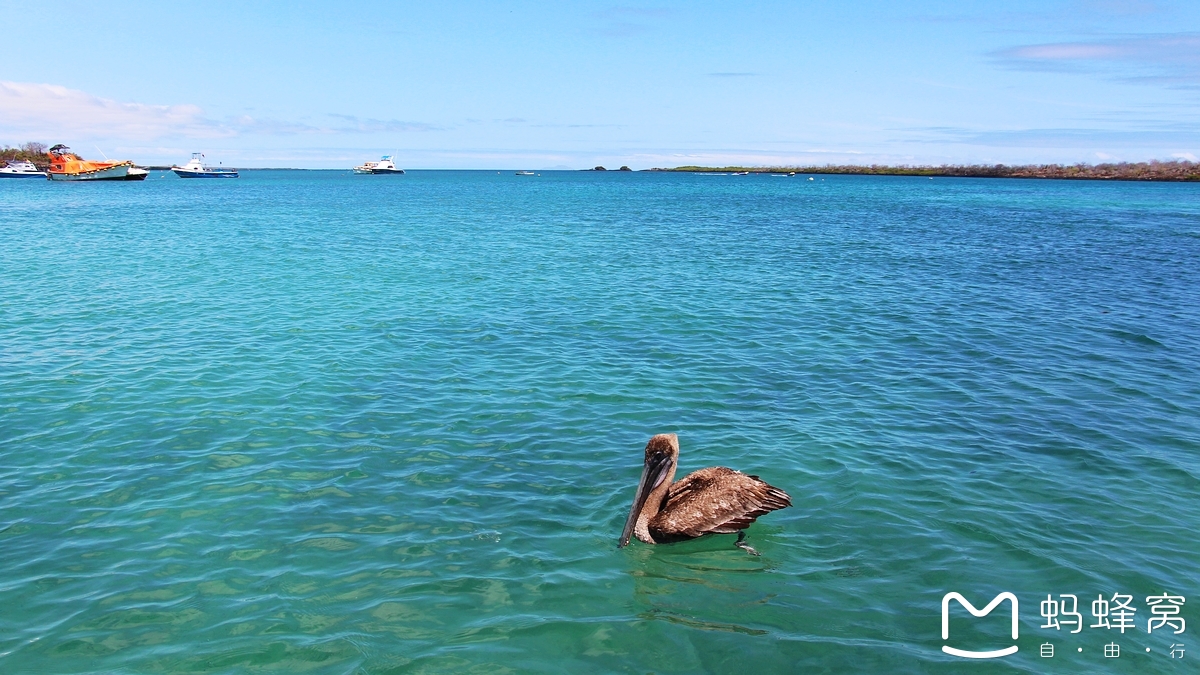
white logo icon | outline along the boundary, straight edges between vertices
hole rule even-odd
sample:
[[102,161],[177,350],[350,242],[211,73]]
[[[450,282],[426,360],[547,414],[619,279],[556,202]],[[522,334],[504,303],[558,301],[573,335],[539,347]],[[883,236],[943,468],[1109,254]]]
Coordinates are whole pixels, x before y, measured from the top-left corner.
[[[949,592],[942,599],[942,640],[949,640],[949,606],[951,600],[957,600],[973,617],[982,617],[988,614],[1004,600],[1010,600],[1012,609],[1011,632],[1013,641],[1018,639],[1018,599],[1012,592],[1002,592],[981,610],[977,609],[958,592]],[[1012,645],[1006,648],[992,651],[974,651],[962,650],[944,645],[941,651],[954,656],[979,659],[1003,657],[1018,652],[1018,645]]]

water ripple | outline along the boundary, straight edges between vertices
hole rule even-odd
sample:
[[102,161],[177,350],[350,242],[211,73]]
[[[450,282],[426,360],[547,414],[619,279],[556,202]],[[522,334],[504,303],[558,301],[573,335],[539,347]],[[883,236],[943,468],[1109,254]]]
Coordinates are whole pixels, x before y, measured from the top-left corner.
[[[950,672],[939,650],[938,611],[942,593],[1016,592],[1027,609],[1046,593],[1193,593],[1200,585],[1194,524],[1200,521],[1200,297],[1200,189],[1185,185],[835,177],[811,182],[645,174],[546,173],[534,182],[477,172],[416,172],[386,183],[333,172],[249,172],[236,182],[148,180],[144,185],[0,185],[0,641],[0,668],[7,672],[779,672]],[[758,474],[791,492],[796,507],[766,516],[749,533],[762,558],[748,557],[723,536],[664,547],[614,548],[648,435],[679,432],[682,471],[720,463]],[[1025,608],[1020,652],[1005,667],[1044,673],[1035,642],[1048,638]],[[1121,662],[1131,672],[1173,672],[1164,660]]]

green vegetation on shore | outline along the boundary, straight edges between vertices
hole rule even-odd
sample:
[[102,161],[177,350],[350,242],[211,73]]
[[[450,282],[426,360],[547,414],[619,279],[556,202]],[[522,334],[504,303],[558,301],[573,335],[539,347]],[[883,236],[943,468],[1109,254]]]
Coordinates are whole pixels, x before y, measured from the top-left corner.
[[1178,161],[1161,162],[1153,160],[1148,162],[1062,165],[1057,164],[1037,165],[951,165],[929,166],[842,165],[787,167],[711,167],[689,166],[650,169],[650,171],[698,172],[729,172],[874,175],[961,177],[1026,178],[1110,180],[1177,181],[1200,181],[1200,162]]
[[46,153],[48,145],[36,142],[28,142],[19,147],[13,147],[5,146],[0,149],[0,164],[10,161],[27,161],[31,162],[40,169],[45,170],[50,164]]

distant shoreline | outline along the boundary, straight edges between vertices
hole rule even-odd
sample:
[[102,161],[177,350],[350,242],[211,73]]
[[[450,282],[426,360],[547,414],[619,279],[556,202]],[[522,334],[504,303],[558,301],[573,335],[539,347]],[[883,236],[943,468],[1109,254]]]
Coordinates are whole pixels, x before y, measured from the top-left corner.
[[1177,161],[1169,162],[1152,162],[1062,165],[952,165],[930,166],[840,165],[785,167],[744,167],[736,166],[716,167],[684,166],[672,168],[654,168],[646,170],[656,172],[788,174],[882,175],[936,177],[1036,178],[1047,179],[1185,182],[1200,181],[1200,162]]
[[[902,176],[917,177],[1006,178],[1158,182],[1200,182],[1200,162],[1179,161],[1085,165],[963,165],[921,166],[851,165],[753,167],[741,166],[709,167],[693,166],[643,169],[639,172],[682,173],[739,173],[762,174]],[[348,168],[247,167],[240,167],[237,171],[351,171]],[[171,171],[172,165],[136,165],[152,171]],[[480,171],[491,172],[495,169],[423,169],[427,171]],[[46,170],[49,164],[35,161],[38,170]],[[10,157],[0,157],[0,167],[5,162]],[[590,172],[597,169],[571,170]],[[608,173],[625,173],[609,169]]]

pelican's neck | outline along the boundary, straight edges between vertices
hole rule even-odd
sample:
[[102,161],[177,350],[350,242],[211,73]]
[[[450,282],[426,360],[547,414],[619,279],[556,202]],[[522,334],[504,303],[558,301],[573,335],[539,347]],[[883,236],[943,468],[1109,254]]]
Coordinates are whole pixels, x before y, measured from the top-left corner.
[[652,544],[656,543],[649,531],[649,523],[662,509],[665,504],[667,495],[675,473],[676,468],[673,462],[671,468],[663,481],[651,491],[642,508],[635,523],[634,536],[642,542]]

